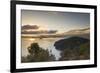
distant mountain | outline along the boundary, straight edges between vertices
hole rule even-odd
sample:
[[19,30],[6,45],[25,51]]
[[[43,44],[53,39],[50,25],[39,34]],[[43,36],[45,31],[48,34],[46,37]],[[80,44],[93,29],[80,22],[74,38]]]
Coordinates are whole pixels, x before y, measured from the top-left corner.
[[56,49],[60,50],[69,49],[79,48],[80,45],[85,43],[89,42],[89,39],[81,38],[83,37],[79,37],[73,36],[75,37],[71,37],[69,38],[63,39],[56,41],[54,45]]
[[89,27],[87,28],[77,29],[71,30],[67,32],[62,33],[64,34],[71,35],[75,35],[86,34],[90,33],[90,28]]

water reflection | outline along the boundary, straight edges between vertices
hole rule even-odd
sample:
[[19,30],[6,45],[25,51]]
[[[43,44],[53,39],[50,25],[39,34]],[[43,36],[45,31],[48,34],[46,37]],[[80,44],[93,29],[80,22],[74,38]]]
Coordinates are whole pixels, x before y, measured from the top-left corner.
[[59,50],[55,49],[54,44],[56,41],[61,39],[63,38],[22,38],[22,56],[27,56],[29,54],[27,49],[28,45],[29,47],[31,43],[38,43],[40,47],[46,50],[48,50],[50,55],[52,55],[50,54],[54,55],[56,60],[58,60],[60,58],[60,54],[61,52]]

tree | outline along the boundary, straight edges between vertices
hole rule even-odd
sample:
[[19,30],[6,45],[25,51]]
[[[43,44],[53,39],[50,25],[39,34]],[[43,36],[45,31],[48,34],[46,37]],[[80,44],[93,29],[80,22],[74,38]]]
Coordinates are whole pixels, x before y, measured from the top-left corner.
[[43,48],[39,47],[38,43],[32,43],[28,48],[27,47],[29,54],[26,58],[25,60],[25,57],[23,62],[26,62],[24,61],[29,62],[38,62],[49,61],[53,61],[54,57],[52,56],[54,55],[50,56],[48,50],[44,50]]
[[39,43],[33,43],[27,48],[28,50],[28,51],[31,55],[34,54],[38,53],[40,48],[38,44]]

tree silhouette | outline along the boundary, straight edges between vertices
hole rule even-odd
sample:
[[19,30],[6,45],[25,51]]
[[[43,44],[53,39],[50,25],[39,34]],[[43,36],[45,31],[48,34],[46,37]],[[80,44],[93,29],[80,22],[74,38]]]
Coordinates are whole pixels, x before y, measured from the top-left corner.
[[33,54],[37,54],[38,53],[40,48],[38,44],[39,43],[33,43],[27,48],[29,53],[32,55]]

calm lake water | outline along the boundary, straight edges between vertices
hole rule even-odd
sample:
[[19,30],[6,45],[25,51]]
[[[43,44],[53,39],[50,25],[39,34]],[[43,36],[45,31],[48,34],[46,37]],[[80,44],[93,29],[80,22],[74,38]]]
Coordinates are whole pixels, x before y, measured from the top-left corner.
[[30,43],[38,43],[40,47],[46,50],[47,48],[49,52],[49,54],[53,54],[54,55],[56,60],[57,60],[61,57],[60,56],[61,51],[60,51],[56,49],[55,50],[54,44],[55,42],[61,39],[65,39],[63,38],[41,38],[43,39],[35,38],[22,38],[22,56],[27,56],[29,54],[27,48],[28,47],[32,44]]

